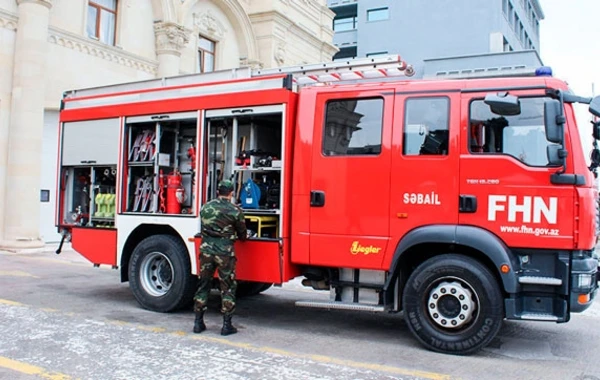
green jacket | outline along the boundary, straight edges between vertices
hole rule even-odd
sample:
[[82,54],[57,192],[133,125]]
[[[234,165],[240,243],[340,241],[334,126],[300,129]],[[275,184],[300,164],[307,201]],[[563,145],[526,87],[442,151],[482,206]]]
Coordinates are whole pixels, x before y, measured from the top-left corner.
[[243,213],[241,209],[233,204],[229,200],[222,198],[215,198],[204,205],[200,211],[201,223],[201,234],[202,242],[200,248],[201,253],[216,255],[234,256],[233,243],[238,239],[242,241],[246,240],[247,234],[247,230]]

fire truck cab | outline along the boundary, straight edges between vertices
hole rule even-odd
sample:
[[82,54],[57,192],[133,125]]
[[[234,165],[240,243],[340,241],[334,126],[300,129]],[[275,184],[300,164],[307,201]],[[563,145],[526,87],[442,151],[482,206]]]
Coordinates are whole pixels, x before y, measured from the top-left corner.
[[190,304],[199,274],[200,208],[216,195],[215,184],[225,177],[235,182],[234,202],[243,209],[251,238],[236,243],[238,296],[251,295],[302,276],[302,284],[330,294],[330,301],[298,300],[297,306],[401,313],[413,334],[426,348],[444,353],[469,354],[486,346],[496,335],[504,319],[567,322],[572,313],[584,311],[592,303],[598,288],[598,258],[594,250],[598,233],[598,193],[594,175],[600,154],[595,145],[600,136],[600,123],[593,123],[594,150],[592,166],[587,166],[572,103],[586,103],[594,116],[600,116],[600,100],[573,96],[565,83],[541,71],[512,77],[432,80],[406,80],[413,69],[397,56],[298,67],[263,70],[240,69],[65,92],[60,117],[59,182],[56,225],[77,251],[95,265],[109,265],[118,269],[142,307],[164,313]]

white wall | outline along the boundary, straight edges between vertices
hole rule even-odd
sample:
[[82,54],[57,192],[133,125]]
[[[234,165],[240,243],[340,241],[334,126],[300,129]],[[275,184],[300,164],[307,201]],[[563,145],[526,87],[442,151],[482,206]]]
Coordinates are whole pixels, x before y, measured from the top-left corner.
[[41,178],[40,189],[50,191],[50,195],[49,202],[40,202],[40,234],[42,239],[47,243],[60,241],[61,236],[57,232],[54,221],[55,217],[56,195],[56,184],[58,144],[58,111],[46,110],[44,116],[43,142],[44,142],[41,154]]

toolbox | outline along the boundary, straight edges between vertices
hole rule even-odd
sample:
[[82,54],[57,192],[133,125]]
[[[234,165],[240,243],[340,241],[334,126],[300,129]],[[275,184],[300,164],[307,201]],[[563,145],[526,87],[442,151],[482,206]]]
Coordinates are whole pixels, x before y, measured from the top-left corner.
[[270,238],[277,238],[279,234],[278,223],[278,217],[270,215],[245,215],[245,219],[247,228],[257,233],[257,237]]

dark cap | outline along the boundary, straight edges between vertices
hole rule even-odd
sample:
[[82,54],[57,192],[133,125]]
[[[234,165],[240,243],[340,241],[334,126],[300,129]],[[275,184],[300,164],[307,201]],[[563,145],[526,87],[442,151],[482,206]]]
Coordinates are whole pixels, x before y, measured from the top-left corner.
[[226,192],[228,193],[233,191],[233,182],[230,180],[223,180],[219,182],[218,187],[219,192]]

